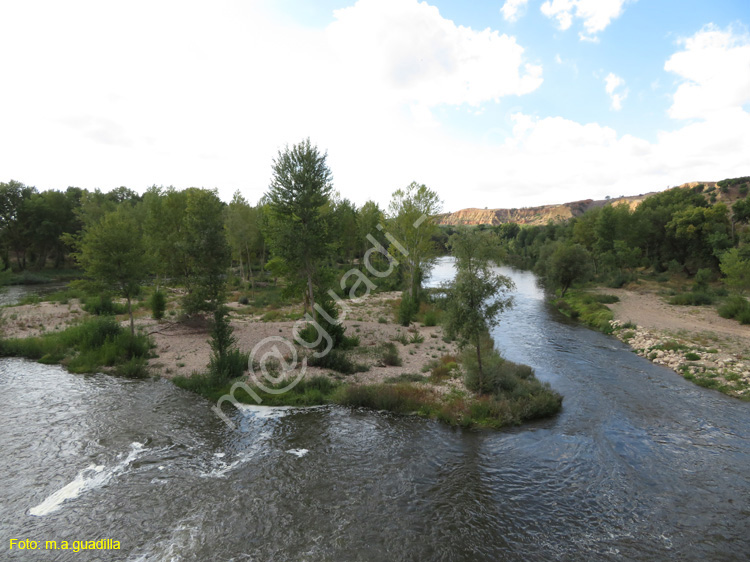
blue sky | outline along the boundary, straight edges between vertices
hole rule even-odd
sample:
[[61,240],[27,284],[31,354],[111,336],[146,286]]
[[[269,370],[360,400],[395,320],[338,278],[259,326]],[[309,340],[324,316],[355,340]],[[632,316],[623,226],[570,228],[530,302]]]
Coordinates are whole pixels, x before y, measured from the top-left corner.
[[217,187],[226,201],[237,188],[252,202],[266,191],[276,151],[307,136],[328,154],[337,191],[359,204],[373,198],[385,207],[392,191],[414,180],[438,190],[448,211],[468,207],[517,207],[650,191],[694,180],[716,180],[750,173],[750,4],[745,0],[505,0],[464,2],[403,0],[313,1],[308,0],[104,2],[99,1],[0,3],[0,20],[8,23],[0,41],[0,73],[12,87],[0,90],[0,181],[14,179],[42,188],[127,186],[141,192],[151,184]]

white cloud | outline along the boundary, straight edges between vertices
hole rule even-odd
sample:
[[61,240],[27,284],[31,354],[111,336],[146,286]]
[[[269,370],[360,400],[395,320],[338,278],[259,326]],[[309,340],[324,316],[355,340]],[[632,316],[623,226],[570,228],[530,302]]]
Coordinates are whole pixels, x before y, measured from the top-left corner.
[[523,14],[528,0],[506,0],[501,8],[501,12],[505,20],[511,22],[517,21]]
[[622,107],[622,103],[628,94],[628,89],[624,88],[625,82],[622,78],[610,72],[605,78],[605,91],[610,96],[611,104],[611,108],[616,111],[619,111]]
[[669,116],[679,119],[706,118],[716,113],[741,109],[744,104],[750,102],[750,37],[733,33],[732,29],[722,30],[709,25],[691,37],[681,41],[683,50],[671,56],[664,65],[664,70],[677,74],[682,80],[673,97],[673,103],[669,110]]
[[[534,116],[529,108],[510,110],[506,119],[489,110],[456,133],[444,124],[443,115],[480,111],[496,98],[531,91],[541,83],[541,70],[528,64],[516,39],[489,30],[479,31],[455,25],[426,3],[367,0],[339,12],[327,29],[311,29],[280,21],[255,3],[179,1],[111,3],[50,0],[47,4],[0,2],[0,20],[8,23],[0,37],[0,72],[5,85],[0,91],[0,181],[14,179],[43,188],[127,186],[140,191],[150,184],[217,187],[226,201],[237,188],[253,202],[268,188],[272,159],[279,147],[307,137],[328,153],[336,190],[359,205],[372,198],[385,205],[392,191],[415,180],[434,188],[445,199],[445,208],[526,206],[648,191],[683,182],[746,175],[750,148],[750,116],[741,107],[747,100],[741,63],[746,43],[741,37],[699,34],[684,43],[666,65],[684,82],[677,86],[672,115],[697,117],[701,120],[660,134],[652,142],[619,133],[598,123],[581,123],[555,116]],[[714,53],[701,65],[710,70],[730,55],[737,65],[708,80],[692,71],[707,53]],[[722,82],[718,100],[708,95],[714,79]],[[486,131],[471,130],[478,121],[486,125]]]
[[574,18],[581,19],[586,33],[580,33],[579,37],[583,40],[597,41],[596,34],[604,30],[611,22],[622,14],[624,4],[631,0],[546,0],[541,7],[541,11],[546,17],[557,19],[558,27],[562,30],[570,29]]
[[416,102],[429,106],[466,103],[475,105],[509,95],[521,95],[537,89],[542,84],[541,67],[524,62],[523,49],[513,38],[489,29],[478,31],[455,24],[441,16],[437,8],[416,0],[359,0],[354,6],[334,11],[336,20],[326,31],[330,44],[343,64],[345,72],[359,81],[385,88],[383,94],[400,102]]

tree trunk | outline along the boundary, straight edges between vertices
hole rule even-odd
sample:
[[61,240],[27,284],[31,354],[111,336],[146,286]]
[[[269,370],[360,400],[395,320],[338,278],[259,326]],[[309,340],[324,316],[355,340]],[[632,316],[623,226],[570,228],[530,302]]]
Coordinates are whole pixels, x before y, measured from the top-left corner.
[[130,295],[128,295],[127,299],[129,316],[130,318],[130,322],[131,336],[134,336],[134,321],[132,307]]
[[312,279],[312,273],[308,270],[308,293],[311,311],[312,313],[313,319],[317,320],[317,314],[315,308],[315,303],[313,290]]
[[484,389],[483,386],[483,369],[481,355],[481,350],[480,337],[481,336],[477,335],[476,340],[476,349],[478,365],[478,375],[479,389],[479,393],[482,394]]
[[254,284],[254,276],[253,274],[251,262],[249,249],[246,243],[247,262],[247,266],[249,274],[251,286],[251,294],[254,299],[254,293],[255,289]]

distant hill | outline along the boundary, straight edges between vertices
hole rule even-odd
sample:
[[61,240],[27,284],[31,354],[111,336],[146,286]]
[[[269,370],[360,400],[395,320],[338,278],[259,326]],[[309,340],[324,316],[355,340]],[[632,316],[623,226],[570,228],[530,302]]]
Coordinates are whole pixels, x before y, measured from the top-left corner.
[[[600,200],[589,199],[561,204],[532,207],[504,209],[488,209],[468,208],[454,212],[441,214],[436,217],[437,224],[444,225],[497,225],[505,223],[513,223],[531,225],[541,225],[546,224],[550,221],[562,221],[579,216],[591,208],[599,207],[609,204],[613,205],[628,204],[632,210],[639,205],[642,201],[659,192],[650,192],[645,194]],[[678,187],[683,188],[693,188],[702,184],[706,190],[714,191],[718,182],[689,182]]]

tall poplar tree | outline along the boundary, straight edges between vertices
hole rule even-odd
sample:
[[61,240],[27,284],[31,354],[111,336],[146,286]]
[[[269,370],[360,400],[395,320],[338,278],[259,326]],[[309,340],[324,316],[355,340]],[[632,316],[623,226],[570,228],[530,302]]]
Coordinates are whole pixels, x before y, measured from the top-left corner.
[[327,153],[321,154],[309,138],[280,152],[273,162],[273,174],[268,195],[270,210],[270,222],[271,244],[275,255],[285,262],[287,279],[294,285],[303,289],[305,304],[315,318],[315,287],[320,280],[321,266],[330,252],[330,231],[322,208],[329,203],[332,187],[332,175],[327,163]]

